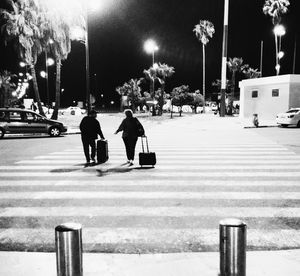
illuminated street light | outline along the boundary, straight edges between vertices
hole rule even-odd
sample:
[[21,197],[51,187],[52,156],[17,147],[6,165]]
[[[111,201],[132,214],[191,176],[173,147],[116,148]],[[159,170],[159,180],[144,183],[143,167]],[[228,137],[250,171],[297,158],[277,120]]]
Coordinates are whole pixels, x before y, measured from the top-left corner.
[[47,58],[47,62],[46,60],[47,66],[50,66],[54,65],[55,62],[54,59],[51,58]]
[[278,36],[281,36],[285,35],[286,32],[284,26],[282,25],[276,25],[273,30],[274,34]]
[[20,67],[25,67],[26,65],[26,63],[21,61],[22,62],[19,62]]
[[152,54],[152,64],[153,66],[155,61],[154,57],[155,51],[159,51],[157,50],[159,49],[155,41],[151,39],[148,39],[144,44],[144,49],[148,54]]
[[280,71],[280,60],[283,56],[283,52],[281,50],[281,39],[283,35],[285,35],[286,32],[284,26],[279,24],[278,24],[274,27],[273,31],[275,36],[275,48],[276,56],[275,54],[276,61],[276,65],[275,67],[276,71],[276,75],[279,75]]
[[46,78],[47,77],[47,73],[45,71],[41,71],[40,74],[40,75],[42,78]]
[[281,50],[278,54],[278,58],[281,59],[284,57],[284,52],[282,51]]
[[155,69],[155,70],[159,68],[157,67],[159,67],[157,63],[154,63],[153,65],[153,69]]
[[[152,65],[153,69],[157,69],[158,65],[155,62],[155,52],[159,49],[155,41],[151,39],[149,39],[145,41],[144,45],[144,49],[148,54],[152,54]],[[155,81],[153,77],[150,84],[150,93],[154,98],[155,88]],[[155,114],[155,109],[153,105],[153,117]]]

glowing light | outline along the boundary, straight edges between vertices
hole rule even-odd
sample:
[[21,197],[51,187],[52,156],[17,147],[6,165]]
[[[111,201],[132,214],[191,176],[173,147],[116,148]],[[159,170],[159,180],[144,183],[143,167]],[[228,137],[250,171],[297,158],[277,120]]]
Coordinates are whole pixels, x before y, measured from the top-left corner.
[[274,34],[278,36],[281,36],[285,35],[286,32],[284,26],[282,25],[276,25],[273,30]]
[[159,68],[158,64],[156,63],[153,64],[153,69],[155,69],[155,70]]
[[46,78],[47,76],[46,72],[45,71],[41,71],[40,74],[40,75],[42,78]]
[[25,75],[23,73],[19,73],[19,76],[23,77],[21,76]]
[[26,65],[26,63],[21,61],[20,64],[19,62],[20,67],[25,67]]
[[47,59],[47,64],[48,66],[52,66],[55,62],[54,59],[50,58]]
[[284,54],[283,50],[282,52],[281,50],[278,54],[278,58],[281,59],[283,58]]
[[148,54],[152,54],[153,53],[159,49],[155,41],[151,39],[147,40],[144,44],[144,49]]

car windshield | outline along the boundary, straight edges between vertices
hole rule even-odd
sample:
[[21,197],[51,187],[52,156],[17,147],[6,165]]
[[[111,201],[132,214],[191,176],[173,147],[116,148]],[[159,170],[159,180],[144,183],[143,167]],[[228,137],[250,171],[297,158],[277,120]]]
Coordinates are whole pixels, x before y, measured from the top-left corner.
[[300,109],[292,109],[290,110],[289,110],[285,113],[296,113],[300,111]]

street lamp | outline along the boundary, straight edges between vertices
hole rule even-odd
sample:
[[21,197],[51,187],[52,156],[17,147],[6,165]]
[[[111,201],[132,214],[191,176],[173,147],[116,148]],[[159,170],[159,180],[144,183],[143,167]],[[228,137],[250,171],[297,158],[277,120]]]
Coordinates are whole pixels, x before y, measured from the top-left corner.
[[284,26],[279,24],[278,24],[274,27],[273,31],[275,36],[275,41],[276,61],[276,65],[275,67],[276,71],[276,75],[279,75],[280,69],[280,60],[283,56],[283,52],[281,50],[281,39],[283,35],[285,35],[286,32]]
[[155,61],[154,57],[155,51],[157,51],[159,49],[155,41],[151,39],[147,39],[149,40],[145,41],[144,45],[144,49],[148,54],[152,54],[152,65],[154,65]]
[[[153,69],[157,69],[158,65],[155,62],[155,52],[159,49],[155,41],[151,39],[149,39],[145,41],[144,45],[144,49],[146,52],[147,53],[152,55],[152,67]],[[154,98],[155,88],[155,82],[154,78],[152,78],[150,90],[153,90],[149,92]],[[155,114],[155,109],[153,104],[153,117]]]
[[48,109],[50,105],[49,86],[48,71],[48,67],[54,65],[55,62],[54,61],[52,58],[48,58],[47,53],[47,49],[45,52],[45,61],[46,77],[46,84],[47,100]]

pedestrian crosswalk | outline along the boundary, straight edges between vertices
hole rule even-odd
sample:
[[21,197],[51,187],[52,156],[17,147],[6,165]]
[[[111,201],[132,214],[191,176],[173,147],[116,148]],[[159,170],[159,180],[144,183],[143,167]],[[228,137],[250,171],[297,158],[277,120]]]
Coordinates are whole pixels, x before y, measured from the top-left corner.
[[141,168],[137,165],[130,167],[124,164],[124,149],[118,144],[112,141],[110,148],[110,160],[105,164],[84,168],[82,150],[80,146],[59,152],[55,151],[26,160],[21,160],[12,165],[0,165],[0,250],[26,250],[43,251],[54,250],[54,227],[69,220],[83,224],[83,242],[85,251],[124,252],[128,253],[218,250],[219,239],[218,230],[220,220],[229,217],[240,218],[246,222],[248,229],[247,237],[249,249],[296,248],[300,246],[300,156],[284,147],[274,143],[251,142],[244,139],[239,143],[194,143],[179,147],[174,143],[165,143],[158,139],[154,139],[151,148],[157,155],[157,164],[155,168]]

